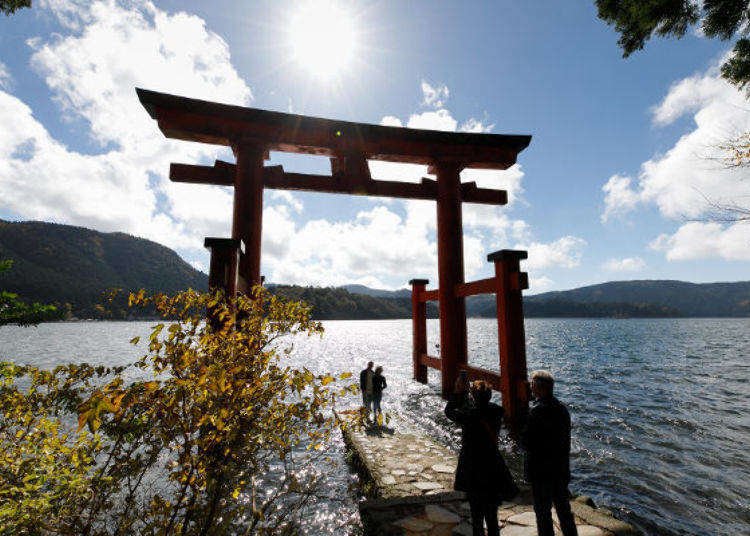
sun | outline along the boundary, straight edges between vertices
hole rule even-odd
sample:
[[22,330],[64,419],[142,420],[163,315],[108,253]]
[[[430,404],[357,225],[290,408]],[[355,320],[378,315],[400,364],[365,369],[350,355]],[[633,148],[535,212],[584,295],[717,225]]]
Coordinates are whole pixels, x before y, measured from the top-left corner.
[[289,31],[293,60],[313,76],[324,80],[328,80],[342,74],[355,57],[358,44],[358,33],[353,15],[342,5],[333,0],[311,0],[299,6],[292,18]]

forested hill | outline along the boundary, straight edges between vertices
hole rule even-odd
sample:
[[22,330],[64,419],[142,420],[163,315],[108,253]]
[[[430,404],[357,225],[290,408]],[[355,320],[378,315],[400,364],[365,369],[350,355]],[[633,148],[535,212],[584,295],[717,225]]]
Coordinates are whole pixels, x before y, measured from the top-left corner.
[[[644,311],[659,308],[675,312],[664,316],[712,317],[741,317],[750,316],[750,281],[725,283],[693,283],[669,280],[635,280],[612,282],[582,287],[570,290],[544,293],[528,297],[525,301],[530,310],[566,308],[571,304],[578,304],[582,311],[586,306],[593,309],[620,304],[642,307]],[[646,314],[642,316],[659,316],[652,314]]]
[[[13,261],[12,269],[0,276],[0,290],[17,293],[28,302],[54,303],[64,311],[69,303],[72,315],[79,318],[125,318],[142,315],[142,311],[126,308],[123,303],[108,304],[106,313],[97,309],[104,291],[111,288],[120,288],[127,291],[142,289],[170,293],[191,288],[202,291],[207,288],[207,276],[191,266],[170,249],[154,242],[122,233],[103,233],[79,227],[41,222],[11,222],[0,220],[0,260],[9,259]],[[409,318],[411,314],[410,292],[406,290],[405,297],[393,299],[378,296],[383,294],[377,291],[370,295],[351,293],[344,289],[269,285],[271,291],[289,298],[303,300],[312,306],[313,317],[317,319],[370,319]],[[437,308],[430,306],[428,312],[431,317],[437,317]]]
[[40,222],[9,222],[0,220],[0,259],[13,259],[13,268],[0,277],[0,289],[17,293],[26,300],[46,303],[71,304],[73,315],[80,317],[97,317],[95,305],[101,301],[102,292],[109,288],[129,290],[145,289],[170,293],[190,288],[203,290],[207,288],[208,276],[195,269],[169,248],[148,240],[121,233],[103,233],[80,227]]

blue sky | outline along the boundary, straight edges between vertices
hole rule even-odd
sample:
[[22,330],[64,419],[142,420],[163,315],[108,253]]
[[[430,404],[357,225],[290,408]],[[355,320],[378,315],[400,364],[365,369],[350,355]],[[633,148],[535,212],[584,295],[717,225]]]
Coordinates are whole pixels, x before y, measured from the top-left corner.
[[[203,270],[208,263],[201,238],[229,234],[232,192],[222,188],[168,183],[168,162],[200,163],[233,156],[222,148],[165,140],[137,101],[134,86],[262,108],[371,123],[534,135],[530,147],[519,156],[518,165],[505,172],[465,172],[465,179],[509,190],[511,201],[507,208],[464,206],[466,279],[487,277],[486,253],[503,248],[528,248],[532,293],[618,279],[746,280],[750,261],[750,226],[716,221],[706,201],[750,200],[748,171],[723,169],[715,144],[750,129],[750,109],[744,95],[721,80],[716,67],[730,46],[692,33],[681,40],[654,40],[641,52],[623,61],[613,30],[597,19],[593,2],[454,2],[350,1],[320,0],[316,14],[333,8],[335,17],[305,17],[311,2],[62,1],[45,0],[0,22],[0,207],[1,218],[46,220],[144,236],[175,249],[187,260]],[[435,211],[433,203],[266,191],[262,270],[270,281],[330,285],[354,282],[396,289],[414,276],[436,280]],[[347,59],[332,77],[309,71],[296,56],[330,36],[330,18],[344,20],[347,31],[336,32],[335,50]],[[271,164],[281,163],[289,170],[328,172],[327,159],[272,154]],[[415,181],[427,172],[422,168],[372,164],[374,176]]]

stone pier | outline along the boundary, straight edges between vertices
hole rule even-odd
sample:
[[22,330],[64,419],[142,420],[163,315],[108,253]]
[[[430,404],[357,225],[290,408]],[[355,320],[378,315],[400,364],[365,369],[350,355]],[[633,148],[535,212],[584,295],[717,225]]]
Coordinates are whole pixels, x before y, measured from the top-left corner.
[[[344,438],[352,463],[360,475],[362,488],[366,499],[359,504],[365,535],[422,536],[471,536],[470,510],[463,493],[453,491],[452,487],[457,458],[453,452],[417,431],[407,431],[404,423],[391,419],[392,427],[372,427],[358,430],[348,429],[344,431]],[[603,508],[595,508],[592,501],[584,497],[576,497],[571,503],[580,536],[636,536],[640,534],[631,526],[615,518]],[[501,504],[498,513],[502,536],[533,536],[537,534],[529,486],[521,485],[521,494],[514,501]],[[553,510],[556,534],[561,534],[558,522]]]

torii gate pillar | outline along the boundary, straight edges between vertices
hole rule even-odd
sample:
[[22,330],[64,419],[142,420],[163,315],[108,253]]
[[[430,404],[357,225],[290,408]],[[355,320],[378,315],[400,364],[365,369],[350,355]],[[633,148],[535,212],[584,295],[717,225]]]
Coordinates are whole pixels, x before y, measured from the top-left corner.
[[264,168],[265,148],[257,143],[243,141],[232,146],[236,157],[236,170],[234,180],[234,207],[232,231],[232,238],[239,239],[244,242],[246,249],[244,253],[239,256],[239,265],[236,271],[238,278],[236,290],[240,293],[246,293],[254,286],[261,284],[261,275],[260,271],[264,174]]
[[440,323],[440,354],[442,366],[441,383],[441,392],[445,398],[453,392],[460,366],[467,363],[467,347],[465,301],[464,297],[457,297],[455,291],[457,285],[464,283],[462,212],[460,171],[462,167],[459,163],[440,161],[435,164],[437,179],[437,237],[439,288],[438,294]]

